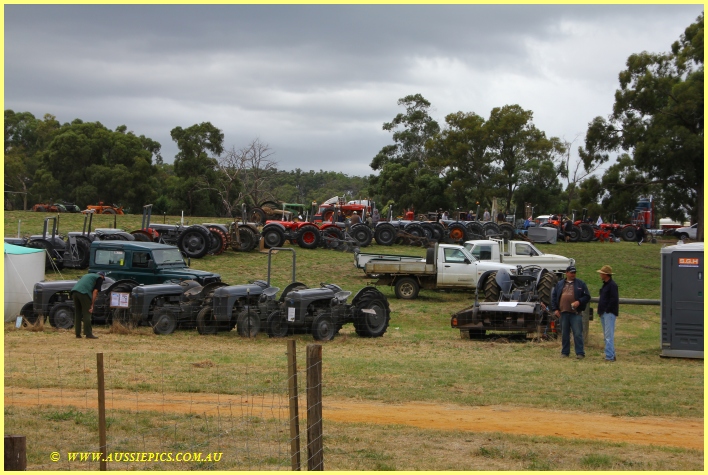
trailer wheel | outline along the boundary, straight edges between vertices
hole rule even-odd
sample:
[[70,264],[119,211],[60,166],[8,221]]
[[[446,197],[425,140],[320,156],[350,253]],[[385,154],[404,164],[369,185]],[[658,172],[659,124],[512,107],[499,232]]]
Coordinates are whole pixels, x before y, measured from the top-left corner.
[[336,327],[330,314],[326,311],[318,314],[315,318],[312,325],[312,334],[314,339],[318,341],[329,341],[333,339],[336,332]]
[[274,338],[281,338],[287,336],[289,330],[287,321],[285,317],[280,315],[280,311],[274,311],[268,316],[267,321],[267,332],[269,337]]
[[24,304],[20,311],[20,314],[23,318],[28,324],[33,325],[37,322],[38,318],[38,314],[34,312],[33,307],[33,301],[31,301],[25,304]]
[[379,224],[375,229],[374,238],[379,245],[388,246],[392,245],[396,238],[397,233],[395,228],[389,223],[385,223],[383,224]]
[[352,236],[358,243],[359,247],[367,247],[370,245],[373,238],[373,234],[371,230],[367,225],[362,223],[363,224],[357,224],[353,226],[351,232]]
[[202,226],[191,226],[180,234],[176,244],[181,250],[185,252],[188,257],[193,258],[201,258],[206,255],[210,248],[211,237],[208,230]]
[[405,278],[398,279],[395,284],[395,293],[398,299],[407,299],[411,300],[417,298],[420,288],[418,283],[415,279],[408,277],[403,277]]
[[72,304],[64,303],[60,303],[53,306],[49,314],[49,321],[51,326],[55,328],[66,329],[74,328],[74,318],[75,310]]
[[240,312],[237,318],[237,331],[241,337],[255,338],[260,330],[260,319],[257,313],[249,310],[245,310]]
[[264,241],[264,247],[269,248],[278,247],[282,247],[285,242],[285,236],[282,230],[276,225],[272,225],[272,226],[264,228],[262,232],[262,236]]
[[626,241],[633,242],[637,240],[637,229],[633,226],[629,225],[631,226],[625,226],[621,231],[621,235],[622,239]]
[[[372,291],[364,294],[355,304],[359,311],[359,315],[355,317],[354,322],[355,332],[361,337],[380,337],[384,335],[389,325],[390,319],[390,309],[385,296],[378,291]],[[362,312],[361,309],[372,310],[376,313],[372,314],[366,312]]]
[[154,333],[160,335],[168,335],[174,332],[177,327],[177,322],[173,312],[166,309],[161,308],[156,310],[152,320],[153,324],[152,328]]
[[483,288],[484,292],[484,301],[491,302],[495,302],[499,301],[501,290],[496,280],[496,272],[491,272],[488,276]]
[[299,246],[306,249],[313,249],[317,248],[321,241],[320,232],[319,228],[313,225],[306,225],[299,229],[297,236],[297,241]]

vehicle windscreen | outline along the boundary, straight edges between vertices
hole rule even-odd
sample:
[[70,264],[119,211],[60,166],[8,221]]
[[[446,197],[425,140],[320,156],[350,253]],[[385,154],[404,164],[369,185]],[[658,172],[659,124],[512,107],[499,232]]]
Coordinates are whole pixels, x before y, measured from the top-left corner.
[[171,264],[172,265],[177,264],[184,265],[184,261],[180,252],[179,249],[159,249],[153,251],[154,260],[157,265],[167,265]]

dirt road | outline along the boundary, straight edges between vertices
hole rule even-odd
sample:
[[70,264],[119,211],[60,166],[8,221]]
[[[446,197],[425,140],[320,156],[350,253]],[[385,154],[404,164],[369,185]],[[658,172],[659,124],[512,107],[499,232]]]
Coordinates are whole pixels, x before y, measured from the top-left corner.
[[[672,446],[700,450],[704,448],[703,436],[704,428],[703,419],[690,419],[647,417],[632,418],[607,415],[533,409],[510,406],[492,406],[470,407],[443,404],[423,403],[389,404],[330,399],[326,397],[323,402],[323,415],[325,420],[343,422],[407,425],[427,429],[481,432],[499,432],[524,435],[555,436],[565,438],[589,439],[661,446]],[[140,393],[139,399],[134,392],[111,391],[106,394],[106,410],[152,411],[174,413],[216,414],[218,407],[229,407],[235,413],[280,413],[282,418],[287,416],[287,401],[228,395],[175,393]],[[5,405],[32,407],[38,404],[97,408],[97,391],[46,389],[34,389],[5,387]],[[304,401],[300,401],[300,412],[304,415]]]

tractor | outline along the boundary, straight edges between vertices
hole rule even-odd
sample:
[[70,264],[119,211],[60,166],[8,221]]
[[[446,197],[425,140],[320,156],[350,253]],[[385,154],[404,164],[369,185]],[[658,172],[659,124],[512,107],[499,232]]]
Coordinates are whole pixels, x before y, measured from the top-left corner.
[[104,202],[99,202],[98,205],[88,205],[86,210],[82,211],[83,212],[92,211],[98,214],[117,214],[121,215],[125,214],[122,206],[112,205],[105,205]]

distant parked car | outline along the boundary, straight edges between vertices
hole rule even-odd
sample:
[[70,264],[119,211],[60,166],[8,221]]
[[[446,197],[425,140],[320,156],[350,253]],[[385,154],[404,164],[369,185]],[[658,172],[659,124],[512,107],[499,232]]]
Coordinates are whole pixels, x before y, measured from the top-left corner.
[[689,227],[682,227],[675,230],[674,233],[679,239],[683,239],[688,238],[692,240],[697,240],[697,223]]

